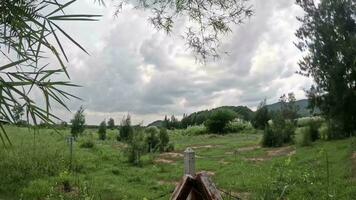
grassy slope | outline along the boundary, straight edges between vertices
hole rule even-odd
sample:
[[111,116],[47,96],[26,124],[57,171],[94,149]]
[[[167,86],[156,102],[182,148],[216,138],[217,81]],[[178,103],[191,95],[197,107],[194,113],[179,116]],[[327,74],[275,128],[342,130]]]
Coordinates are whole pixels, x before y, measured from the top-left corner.
[[[184,136],[172,133],[171,138],[176,146],[176,152],[181,152],[188,146],[196,146],[197,160],[197,169],[216,173],[212,178],[218,187],[237,195],[253,198],[277,199],[282,193],[290,199],[325,199],[329,196],[333,199],[356,199],[356,183],[351,181],[351,159],[352,139],[329,142],[322,141],[318,142],[311,147],[296,147],[296,154],[292,155],[269,156],[270,149],[264,148],[241,152],[237,154],[233,153],[239,148],[258,144],[261,135],[237,134],[231,134],[224,136],[205,135],[201,136]],[[94,199],[145,199],[167,199],[174,188],[174,182],[179,181],[183,172],[183,163],[181,158],[175,158],[175,162],[165,164],[152,162],[159,155],[150,155],[144,156],[144,162],[142,167],[134,167],[127,163],[123,151],[123,145],[115,141],[115,131],[109,131],[110,140],[102,142],[97,140],[97,136],[93,130],[88,130],[86,138],[91,137],[95,139],[96,146],[92,149],[79,148],[79,140],[75,147],[75,172],[71,175],[67,175],[73,185],[86,189],[89,196],[94,196]],[[62,131],[62,135],[58,135],[51,130],[42,130],[36,134],[36,143],[34,144],[33,132],[23,128],[6,127],[14,143],[14,147],[5,151],[0,145],[0,199],[18,199],[22,193],[24,199],[42,199],[50,193],[61,191],[59,184],[67,172],[69,156],[68,147],[64,139],[69,131]],[[264,161],[253,162],[247,159],[260,158]],[[327,167],[329,167],[329,184],[328,184]],[[329,165],[326,164],[326,154],[329,160]],[[72,197],[77,195],[68,194],[67,197]]]

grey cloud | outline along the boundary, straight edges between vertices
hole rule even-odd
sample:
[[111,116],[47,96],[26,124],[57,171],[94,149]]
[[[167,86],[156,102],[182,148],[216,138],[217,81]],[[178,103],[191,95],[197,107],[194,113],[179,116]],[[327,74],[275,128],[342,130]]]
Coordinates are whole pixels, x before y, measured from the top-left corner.
[[[97,123],[104,117],[100,113],[117,115],[128,111],[143,121],[148,115],[150,119],[161,117],[165,114],[175,114],[180,115],[202,109],[223,105],[247,105],[253,107],[265,97],[271,100],[276,100],[281,92],[300,91],[303,85],[307,86],[310,82],[302,78],[296,78],[294,72],[297,68],[298,53],[293,44],[294,30],[297,24],[295,17],[299,12],[293,5],[294,1],[279,0],[274,1],[254,0],[255,15],[244,24],[233,28],[233,34],[225,39],[221,51],[228,51],[229,55],[216,62],[203,66],[195,62],[195,57],[189,53],[179,35],[168,36],[155,30],[147,22],[147,13],[135,10],[125,11],[114,20],[106,16],[104,22],[108,27],[100,25],[101,29],[92,31],[103,32],[94,34],[101,36],[94,42],[100,44],[101,48],[94,48],[90,57],[86,57],[79,53],[75,53],[70,71],[73,81],[84,87],[72,91],[83,98],[84,102],[77,101],[69,104],[75,109],[82,103],[92,112],[90,122]],[[177,29],[178,34],[184,25],[184,21],[179,21]],[[299,85],[293,84],[297,79],[301,81]],[[93,113],[98,114],[97,119]]]

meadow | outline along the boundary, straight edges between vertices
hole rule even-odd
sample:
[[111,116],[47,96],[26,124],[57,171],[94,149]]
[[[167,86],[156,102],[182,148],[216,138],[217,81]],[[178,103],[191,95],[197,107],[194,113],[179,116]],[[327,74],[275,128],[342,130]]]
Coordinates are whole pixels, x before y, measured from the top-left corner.
[[[118,199],[136,200],[161,199],[168,199],[183,175],[183,151],[188,147],[192,147],[196,153],[196,171],[207,171],[218,188],[224,192],[224,199],[232,199],[236,196],[243,199],[356,199],[356,138],[331,141],[318,140],[310,146],[304,147],[296,144],[275,148],[264,148],[260,146],[263,131],[244,131],[235,134],[217,135],[210,134],[204,135],[185,135],[177,131],[169,131],[170,139],[175,144],[175,151],[166,153],[154,153],[143,155],[141,166],[134,166],[128,162],[125,153],[125,144],[116,140],[117,130],[108,130],[108,139],[104,141],[98,139],[97,129],[87,129],[74,144],[72,166],[70,162],[69,144],[66,139],[69,134],[69,129],[61,129],[58,133],[51,129],[40,129],[36,131],[31,129],[12,126],[5,126],[6,130],[11,138],[13,145],[6,148],[0,144],[0,200],[31,199],[101,199],[105,200]],[[300,137],[297,133],[296,140],[298,141]]]

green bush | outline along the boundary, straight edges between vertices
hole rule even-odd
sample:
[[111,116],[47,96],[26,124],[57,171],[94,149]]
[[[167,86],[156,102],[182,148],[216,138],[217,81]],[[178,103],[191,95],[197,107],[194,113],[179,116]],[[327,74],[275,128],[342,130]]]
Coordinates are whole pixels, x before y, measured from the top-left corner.
[[134,130],[131,138],[128,142],[128,146],[126,149],[126,154],[129,162],[135,165],[140,165],[141,163],[141,156],[145,153],[146,153],[147,148],[147,144],[145,139],[145,135],[143,131],[141,130]]
[[157,150],[158,148],[159,142],[160,144],[160,139],[158,135],[160,130],[156,127],[155,126],[151,126],[145,129],[146,137],[146,142],[148,146],[148,152],[153,152]]
[[270,115],[268,109],[266,105],[266,99],[264,99],[259,105],[253,117],[252,122],[253,127],[257,129],[261,129],[263,130],[268,124],[269,119],[270,121]]
[[308,129],[309,127],[311,141],[313,142],[319,139],[320,139],[319,129],[322,123],[322,121],[318,120],[313,120],[308,123]]
[[217,110],[212,113],[204,124],[209,132],[213,133],[217,133],[220,134],[225,133],[227,124],[231,121],[236,117],[236,113],[233,112],[233,111],[225,109],[220,109],[222,110]]
[[302,146],[309,146],[311,145],[313,140],[312,139],[312,132],[310,127],[304,127],[300,128],[301,133],[301,137],[300,144]]
[[85,121],[84,108],[81,106],[77,112],[75,113],[74,117],[71,121],[71,133],[73,137],[78,137],[78,135],[83,133],[85,129]]
[[341,122],[335,120],[331,120],[327,122],[328,129],[327,134],[327,138],[328,140],[341,139],[349,136],[347,132],[345,132],[344,124]]
[[208,132],[206,127],[202,125],[197,125],[195,126],[188,126],[183,132],[183,134],[191,136],[197,135],[201,135],[209,133]]
[[165,128],[161,128],[163,129],[160,129],[159,134],[159,139],[160,143],[159,144],[159,148],[160,152],[162,152],[166,151],[167,148],[169,143],[169,136],[167,130]]
[[322,123],[318,130],[318,131],[320,134],[320,138],[326,140],[328,138],[329,132],[329,128],[327,124],[328,123]]
[[266,147],[279,147],[283,145],[284,144],[292,143],[294,140],[295,130],[295,126],[293,122],[288,120],[288,121],[283,118],[281,114],[277,114],[273,120],[272,124],[271,125],[266,127],[264,133],[262,140],[262,145]]
[[245,121],[241,120],[235,120],[230,122],[226,125],[225,132],[230,133],[237,133],[245,130],[249,130],[253,129],[253,128],[250,122]]
[[98,135],[99,133],[99,139],[102,140],[106,140],[106,122],[104,121],[102,121],[99,126]]
[[262,140],[262,145],[266,147],[277,147],[282,146],[283,142],[283,140],[279,133],[272,129],[273,128],[269,126],[265,126],[267,127],[265,128]]
[[95,145],[94,141],[91,139],[85,139],[85,140],[81,142],[80,147],[83,148],[93,148]]
[[168,146],[167,146],[165,151],[168,152],[174,151],[174,144],[173,143],[169,143]]
[[131,125],[131,119],[130,115],[125,116],[121,122],[121,126],[119,132],[119,137],[117,137],[117,140],[122,141],[126,141],[130,140],[132,136],[134,131],[132,126]]

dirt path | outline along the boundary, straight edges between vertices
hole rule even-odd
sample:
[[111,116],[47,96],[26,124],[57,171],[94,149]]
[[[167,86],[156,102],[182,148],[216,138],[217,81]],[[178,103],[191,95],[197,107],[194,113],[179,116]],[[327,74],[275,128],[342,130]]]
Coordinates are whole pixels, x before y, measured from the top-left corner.
[[183,155],[182,153],[174,152],[165,152],[167,153],[163,153],[158,156],[154,161],[155,163],[172,164],[176,162],[178,160],[179,160],[183,159]]
[[285,156],[290,156],[295,154],[296,152],[295,147],[291,146],[285,146],[287,147],[272,148],[266,151],[266,155],[258,157],[243,158],[245,159],[243,160],[254,162],[261,162],[270,160],[276,157]]

